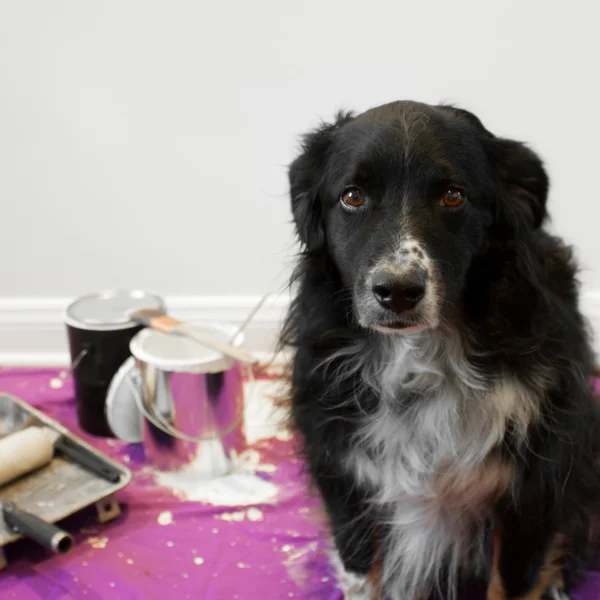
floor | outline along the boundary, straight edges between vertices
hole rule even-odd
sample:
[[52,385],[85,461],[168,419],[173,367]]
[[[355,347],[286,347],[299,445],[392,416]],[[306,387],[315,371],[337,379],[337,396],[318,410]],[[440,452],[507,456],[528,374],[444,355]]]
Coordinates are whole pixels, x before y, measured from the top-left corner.
[[[317,497],[309,493],[301,462],[296,458],[294,437],[281,424],[283,419],[269,399],[279,382],[266,375],[247,385],[246,393],[249,400],[245,424],[249,447],[235,458],[235,473],[214,482],[199,483],[184,473],[176,476],[161,474],[145,462],[142,446],[86,436],[78,429],[74,409],[72,383],[68,372],[60,369],[0,369],[0,392],[12,393],[33,404],[127,466],[134,474],[131,484],[118,495],[124,512],[116,521],[102,526],[96,524],[94,511],[87,509],[65,521],[64,527],[75,535],[76,543],[71,554],[53,557],[25,540],[7,547],[8,567],[0,577],[0,598],[26,600],[106,599],[149,600],[164,598],[218,600],[283,600],[287,598],[322,600],[342,600],[327,558],[328,544]],[[600,573],[591,574],[588,584],[572,596],[574,600],[598,600],[600,596]]]

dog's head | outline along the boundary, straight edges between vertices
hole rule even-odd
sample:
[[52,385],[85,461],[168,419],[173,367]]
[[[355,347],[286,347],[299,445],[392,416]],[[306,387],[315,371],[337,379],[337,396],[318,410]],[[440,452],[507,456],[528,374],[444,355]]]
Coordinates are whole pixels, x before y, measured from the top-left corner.
[[289,172],[292,206],[297,232],[306,251],[318,257],[327,254],[335,263],[345,287],[352,292],[354,312],[360,325],[386,333],[407,333],[426,327],[438,327],[447,312],[459,304],[470,265],[486,248],[491,238],[510,240],[526,236],[541,225],[545,217],[548,180],[540,159],[522,144],[493,136],[472,113],[448,106],[431,106],[410,102],[395,102],[355,116],[342,113],[333,124],[325,125],[305,136],[302,154],[292,163]]

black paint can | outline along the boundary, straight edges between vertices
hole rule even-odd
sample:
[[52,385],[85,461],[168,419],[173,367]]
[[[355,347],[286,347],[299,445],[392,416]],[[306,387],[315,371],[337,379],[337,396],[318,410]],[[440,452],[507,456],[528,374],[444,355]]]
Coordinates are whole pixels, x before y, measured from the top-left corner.
[[111,381],[118,369],[130,355],[129,342],[142,327],[131,319],[131,314],[137,310],[149,308],[156,309],[166,312],[164,301],[159,296],[136,290],[113,290],[91,294],[78,298],[68,306],[65,315],[78,420],[80,427],[85,431],[96,436],[114,437],[106,419],[105,409],[106,395]]

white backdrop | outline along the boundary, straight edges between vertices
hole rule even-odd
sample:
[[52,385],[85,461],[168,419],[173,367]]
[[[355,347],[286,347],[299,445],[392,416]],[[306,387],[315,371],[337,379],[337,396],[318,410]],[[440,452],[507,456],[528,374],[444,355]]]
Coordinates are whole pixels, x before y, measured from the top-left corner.
[[545,157],[553,180],[551,207],[555,228],[578,246],[588,293],[600,292],[599,190],[600,86],[598,77],[600,4],[594,0],[551,2],[547,0],[451,1],[264,0],[217,2],[155,0],[88,2],[77,0],[0,0],[0,200],[2,208],[0,246],[0,306],[14,311],[26,300],[38,309],[57,305],[60,299],[100,288],[137,286],[177,298],[251,297],[284,284],[293,248],[287,195],[286,166],[294,155],[299,134],[341,108],[361,109],[395,99],[408,98],[431,102],[452,101],[476,112],[494,132],[528,141]]

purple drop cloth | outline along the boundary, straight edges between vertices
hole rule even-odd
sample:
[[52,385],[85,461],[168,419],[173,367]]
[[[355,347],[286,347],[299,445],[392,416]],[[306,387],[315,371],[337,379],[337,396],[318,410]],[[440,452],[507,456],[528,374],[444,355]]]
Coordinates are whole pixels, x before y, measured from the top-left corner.
[[[284,600],[288,598],[319,600],[341,600],[342,596],[327,560],[328,544],[318,499],[309,493],[301,462],[294,456],[295,444],[290,435],[277,435],[254,441],[245,457],[246,471],[241,477],[249,487],[246,498],[238,480],[235,494],[228,487],[204,488],[199,493],[160,477],[145,463],[141,446],[85,436],[77,427],[71,380],[67,372],[56,369],[0,369],[0,391],[14,394],[45,412],[108,454],[128,465],[134,474],[131,484],[117,495],[124,514],[107,525],[97,525],[93,509],[87,509],[65,521],[63,526],[75,535],[76,544],[71,554],[53,557],[26,540],[7,547],[8,568],[0,574],[0,600],[10,599],[159,600],[171,599],[234,600]],[[574,600],[600,600],[600,573],[591,573],[587,584],[573,595]]]

